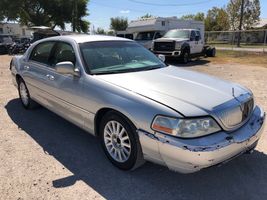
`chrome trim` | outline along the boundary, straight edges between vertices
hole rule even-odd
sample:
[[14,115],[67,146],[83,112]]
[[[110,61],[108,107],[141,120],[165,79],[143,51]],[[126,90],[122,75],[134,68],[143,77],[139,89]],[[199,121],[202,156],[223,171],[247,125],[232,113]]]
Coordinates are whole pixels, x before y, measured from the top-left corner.
[[250,118],[253,112],[254,108],[254,102],[253,95],[249,93],[247,93],[239,96],[223,104],[216,107],[213,112],[215,115],[215,117],[224,130],[229,131],[233,131],[239,128],[245,124]]

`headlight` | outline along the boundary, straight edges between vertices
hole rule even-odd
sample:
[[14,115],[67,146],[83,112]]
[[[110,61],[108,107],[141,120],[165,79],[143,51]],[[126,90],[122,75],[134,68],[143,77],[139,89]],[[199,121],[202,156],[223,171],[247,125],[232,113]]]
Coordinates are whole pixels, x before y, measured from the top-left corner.
[[182,45],[182,43],[178,42],[176,42],[175,47],[176,50],[180,50]]
[[206,135],[220,131],[221,129],[217,123],[216,122],[216,121],[209,117],[200,118],[192,119],[182,119],[174,118],[163,116],[156,116],[153,122],[152,123],[152,128],[153,130],[174,136],[185,138],[192,138]]

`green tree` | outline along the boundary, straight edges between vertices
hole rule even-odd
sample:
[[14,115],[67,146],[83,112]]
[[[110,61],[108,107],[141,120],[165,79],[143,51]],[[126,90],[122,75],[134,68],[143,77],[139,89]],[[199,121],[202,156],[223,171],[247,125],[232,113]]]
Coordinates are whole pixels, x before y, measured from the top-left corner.
[[227,12],[223,8],[213,7],[212,9],[208,10],[208,12],[205,21],[205,27],[206,31],[224,31],[229,30],[230,26],[230,25]]
[[111,20],[110,24],[110,28],[116,32],[117,31],[122,31],[126,30],[126,29],[128,26],[128,19],[126,18],[120,17],[117,17],[109,19]]
[[142,19],[148,18],[152,18],[154,16],[148,13],[140,17]]
[[106,33],[104,29],[99,27],[98,27],[96,31],[96,34],[105,35]]
[[191,20],[204,21],[205,19],[205,14],[201,12],[199,12],[196,14],[183,15],[180,19],[187,20]]
[[[260,15],[261,11],[260,2],[259,0],[244,0],[244,8],[242,25],[241,29],[249,29],[254,25],[260,20]],[[237,30],[239,29],[241,14],[241,10],[242,0],[230,0],[230,1],[227,6],[227,10],[229,17],[230,25],[232,30]]]
[[80,31],[87,32],[89,27],[89,22],[83,19],[84,17],[88,15],[87,6],[89,0],[35,0],[0,0],[0,18],[4,19],[17,21],[22,24],[30,26],[40,26],[40,25],[52,27],[59,26],[63,29],[65,29],[65,23],[71,23],[74,30]]

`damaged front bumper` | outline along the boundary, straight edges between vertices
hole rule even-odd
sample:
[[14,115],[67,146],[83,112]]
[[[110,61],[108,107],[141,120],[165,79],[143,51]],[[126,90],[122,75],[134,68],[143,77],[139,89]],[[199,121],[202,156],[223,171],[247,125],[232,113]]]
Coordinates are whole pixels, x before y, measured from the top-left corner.
[[226,162],[237,156],[249,151],[255,147],[261,135],[265,117],[265,113],[260,107],[256,106],[250,119],[247,123],[237,130],[230,133],[222,131],[217,133],[202,137],[193,139],[183,139],[170,136],[159,133],[152,134],[141,130],[138,131],[140,141],[145,159],[168,167],[169,169],[183,173],[192,173],[211,166]]

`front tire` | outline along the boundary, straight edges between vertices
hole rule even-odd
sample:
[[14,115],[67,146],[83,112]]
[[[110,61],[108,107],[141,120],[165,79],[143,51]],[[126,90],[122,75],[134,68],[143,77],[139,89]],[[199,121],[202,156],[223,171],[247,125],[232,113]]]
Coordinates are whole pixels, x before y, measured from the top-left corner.
[[111,162],[114,165],[120,169],[124,170],[128,170],[133,169],[139,166],[144,163],[143,159],[140,145],[139,140],[136,133],[136,128],[126,119],[115,112],[111,111],[106,114],[103,118],[100,125],[100,134],[102,147],[107,157]]
[[185,65],[186,64],[188,63],[190,59],[190,55],[188,51],[187,50],[183,52],[182,57],[182,61]]

